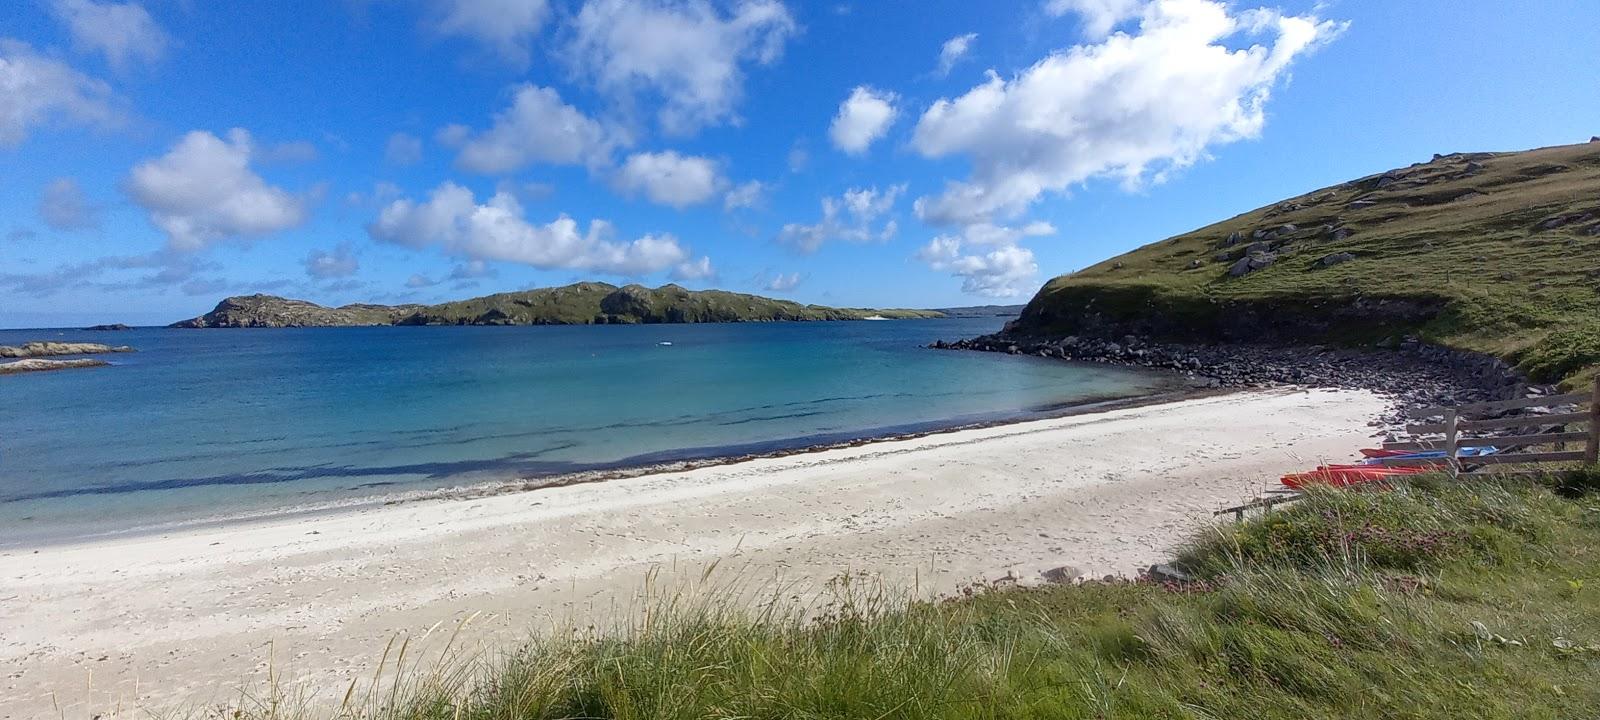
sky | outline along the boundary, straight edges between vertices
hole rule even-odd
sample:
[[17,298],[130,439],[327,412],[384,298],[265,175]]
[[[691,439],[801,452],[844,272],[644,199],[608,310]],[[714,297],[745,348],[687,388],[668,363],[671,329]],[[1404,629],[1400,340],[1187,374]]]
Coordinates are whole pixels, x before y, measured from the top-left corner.
[[1448,152],[1520,149],[1585,141],[1600,132],[1600,2],[1584,1],[1334,0],[1263,5],[1211,0],[1021,0],[1017,2],[728,0],[291,0],[241,3],[186,0],[4,0],[0,9],[0,327],[64,327],[95,323],[162,324],[206,312],[223,296],[263,292],[329,304],[435,302],[584,280],[725,289],[839,306],[928,307],[1025,302],[1045,279],[1290,196]]

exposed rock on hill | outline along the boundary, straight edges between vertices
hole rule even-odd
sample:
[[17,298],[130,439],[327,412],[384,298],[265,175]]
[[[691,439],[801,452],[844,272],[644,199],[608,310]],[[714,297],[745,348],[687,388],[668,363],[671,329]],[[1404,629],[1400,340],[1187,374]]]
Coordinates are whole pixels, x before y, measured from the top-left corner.
[[0,346],[0,358],[34,358],[60,356],[133,352],[133,348],[126,346],[114,346],[92,343],[78,343],[43,341],[25,343],[20,346]]

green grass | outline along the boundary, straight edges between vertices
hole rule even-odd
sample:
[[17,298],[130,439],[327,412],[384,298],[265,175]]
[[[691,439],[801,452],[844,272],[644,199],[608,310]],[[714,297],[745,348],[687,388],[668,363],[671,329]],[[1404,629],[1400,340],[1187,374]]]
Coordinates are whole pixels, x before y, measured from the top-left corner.
[[316,711],[269,692],[215,712],[224,717],[521,718],[1208,718],[1560,718],[1591,717],[1600,700],[1600,500],[1592,471],[1546,485],[1487,482],[1458,486],[1427,477],[1383,492],[1316,492],[1306,501],[1249,522],[1204,532],[1182,556],[1199,581],[1183,587],[1124,582],[972,592],[951,601],[909,604],[857,577],[836,581],[819,615],[778,602],[751,611],[748,604],[666,598],[622,628],[549,634],[498,660],[460,661],[393,674],[352,690],[343,710]]
[[[1298,341],[1374,344],[1414,334],[1434,343],[1493,354],[1521,364],[1542,379],[1584,382],[1600,361],[1600,142],[1519,152],[1449,156],[1390,172],[1390,182],[1377,175],[1315,191],[1152,244],[1046,283],[1023,314],[1024,331],[1055,334],[1133,330],[1172,340],[1246,339],[1269,330]],[[1297,229],[1269,241],[1278,256],[1275,265],[1237,278],[1227,273],[1259,231],[1287,224]],[[1322,268],[1316,260],[1337,253],[1351,253],[1355,260]],[[1547,220],[1590,217],[1548,228]],[[1237,231],[1245,242],[1227,247],[1225,240]]]

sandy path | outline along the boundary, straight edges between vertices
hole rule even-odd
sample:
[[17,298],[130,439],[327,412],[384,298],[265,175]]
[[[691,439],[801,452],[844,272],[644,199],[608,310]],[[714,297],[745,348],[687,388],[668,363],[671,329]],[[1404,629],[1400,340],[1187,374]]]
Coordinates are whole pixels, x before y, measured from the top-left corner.
[[326,516],[228,526],[111,542],[12,550],[0,555],[0,718],[123,716],[139,704],[204,703],[263,676],[268,656],[322,687],[368,671],[389,638],[482,611],[469,630],[473,642],[498,642],[561,619],[601,612],[636,592],[649,568],[665,566],[686,576],[715,559],[747,578],[816,581],[850,570],[880,573],[891,582],[946,593],[964,582],[1071,565],[1093,574],[1128,573],[1156,561],[1214,508],[1251,495],[1283,472],[1353,455],[1371,431],[1365,423],[1383,410],[1383,400],[1365,392],[1263,391],[961,432],[601,483],[474,499],[417,502]]

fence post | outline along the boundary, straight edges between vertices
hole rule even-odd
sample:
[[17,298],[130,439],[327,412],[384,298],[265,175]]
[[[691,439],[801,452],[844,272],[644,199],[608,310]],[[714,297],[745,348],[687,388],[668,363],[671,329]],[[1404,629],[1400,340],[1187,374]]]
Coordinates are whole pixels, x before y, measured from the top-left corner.
[[1459,476],[1459,463],[1457,459],[1457,447],[1459,431],[1458,418],[1458,411],[1455,407],[1446,410],[1444,417],[1444,423],[1446,430],[1445,452],[1447,461],[1447,469],[1452,480]]
[[1600,375],[1597,375],[1591,404],[1589,427],[1589,436],[1585,459],[1586,464],[1593,465],[1600,461]]

